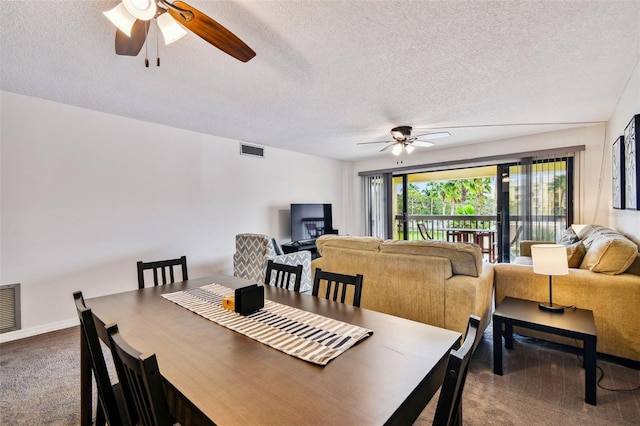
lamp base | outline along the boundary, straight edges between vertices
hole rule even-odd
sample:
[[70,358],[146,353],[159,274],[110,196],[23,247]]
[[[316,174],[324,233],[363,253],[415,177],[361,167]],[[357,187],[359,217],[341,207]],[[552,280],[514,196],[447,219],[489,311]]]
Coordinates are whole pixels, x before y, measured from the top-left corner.
[[539,309],[548,312],[562,314],[567,307],[563,306],[556,305],[550,304],[546,304],[540,303],[539,305]]

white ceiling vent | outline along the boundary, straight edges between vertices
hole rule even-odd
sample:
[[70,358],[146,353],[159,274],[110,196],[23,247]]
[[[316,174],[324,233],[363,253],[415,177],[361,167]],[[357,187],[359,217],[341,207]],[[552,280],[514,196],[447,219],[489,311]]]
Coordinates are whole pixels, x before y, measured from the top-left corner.
[[255,157],[264,158],[264,148],[259,146],[250,145],[242,143],[240,143],[240,154],[243,155],[251,156]]

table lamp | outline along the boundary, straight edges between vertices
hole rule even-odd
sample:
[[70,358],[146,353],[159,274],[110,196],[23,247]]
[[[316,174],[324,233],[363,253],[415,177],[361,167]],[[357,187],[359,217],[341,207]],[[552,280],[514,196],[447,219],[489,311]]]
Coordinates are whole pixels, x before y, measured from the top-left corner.
[[549,304],[540,303],[538,307],[542,310],[555,313],[563,313],[566,307],[553,304],[552,293],[552,277],[555,275],[568,275],[568,265],[567,260],[566,247],[562,245],[552,244],[537,244],[531,246],[534,273],[546,275],[549,275]]

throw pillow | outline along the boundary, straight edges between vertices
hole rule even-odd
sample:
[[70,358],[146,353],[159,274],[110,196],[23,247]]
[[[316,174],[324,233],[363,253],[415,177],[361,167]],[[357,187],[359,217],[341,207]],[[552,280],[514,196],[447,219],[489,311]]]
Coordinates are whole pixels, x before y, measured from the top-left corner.
[[579,241],[566,247],[568,267],[571,268],[579,268],[582,261],[586,253],[586,249],[582,242]]
[[579,238],[577,235],[574,230],[570,227],[563,232],[557,242],[557,244],[568,246],[569,246],[581,240]]

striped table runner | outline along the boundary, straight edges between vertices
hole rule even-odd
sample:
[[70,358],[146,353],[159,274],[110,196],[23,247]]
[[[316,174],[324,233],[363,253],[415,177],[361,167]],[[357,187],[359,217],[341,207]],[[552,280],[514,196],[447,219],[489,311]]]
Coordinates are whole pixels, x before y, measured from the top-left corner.
[[222,297],[234,296],[234,290],[217,284],[210,284],[202,287],[161,295],[165,298],[207,319],[288,354],[318,365],[325,365],[361,340],[371,335],[373,331],[320,315],[266,300],[264,308],[250,315],[243,316],[222,307]]

